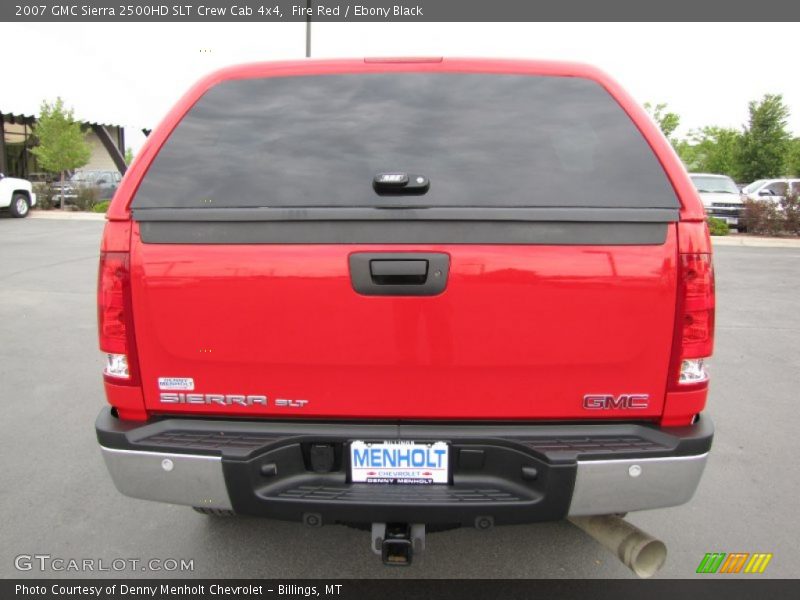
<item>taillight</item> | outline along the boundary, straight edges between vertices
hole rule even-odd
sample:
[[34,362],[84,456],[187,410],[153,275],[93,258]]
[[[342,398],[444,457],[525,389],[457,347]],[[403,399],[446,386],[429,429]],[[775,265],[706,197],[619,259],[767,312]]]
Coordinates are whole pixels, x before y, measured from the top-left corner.
[[713,353],[715,299],[713,266],[711,254],[706,253],[689,253],[680,255],[680,280],[678,288],[680,296],[678,300],[679,311],[677,324],[680,330],[677,351],[680,361],[677,376],[677,382],[680,387],[693,384],[704,383],[708,378],[705,360]]
[[137,384],[134,355],[133,328],[131,319],[129,254],[125,252],[101,252],[98,281],[98,327],[100,348],[106,355],[105,377],[111,382]]

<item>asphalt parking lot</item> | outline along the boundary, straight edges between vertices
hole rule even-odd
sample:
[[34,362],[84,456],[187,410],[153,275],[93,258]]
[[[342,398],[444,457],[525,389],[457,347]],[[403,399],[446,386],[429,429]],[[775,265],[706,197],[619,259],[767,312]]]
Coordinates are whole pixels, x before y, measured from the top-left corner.
[[[249,518],[214,519],[197,514],[190,509],[135,500],[119,495],[107,475],[94,437],[93,422],[104,402],[96,344],[95,279],[102,222],[0,218],[0,399],[3,403],[0,484],[0,577],[79,576],[83,574],[15,570],[14,557],[21,554],[47,554],[60,558],[194,559],[194,571],[170,575],[201,577],[341,578],[356,577],[523,577],[632,577],[631,573],[592,540],[566,522],[480,531],[460,530],[430,535],[427,550],[409,569],[386,569],[368,548],[369,534],[339,526],[312,529],[296,524]],[[687,506],[631,515],[629,520],[664,540],[671,552],[660,577],[691,577],[706,552],[771,552],[775,556],[764,574],[746,577],[797,577],[800,562],[798,504],[800,493],[797,459],[800,448],[800,248],[725,247],[717,247],[717,344],[709,409],[717,427],[716,442],[698,493]],[[161,574],[123,571],[120,576],[155,576]]]

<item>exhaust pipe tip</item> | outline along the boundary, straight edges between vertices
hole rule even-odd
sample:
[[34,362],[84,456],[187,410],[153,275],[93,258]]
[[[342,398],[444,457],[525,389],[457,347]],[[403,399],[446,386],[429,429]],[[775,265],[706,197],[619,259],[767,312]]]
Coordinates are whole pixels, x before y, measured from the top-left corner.
[[667,556],[667,549],[665,544],[661,540],[651,538],[632,550],[630,556],[621,559],[623,563],[631,569],[635,574],[641,578],[649,578],[656,574],[665,564]]
[[667,549],[664,543],[617,516],[609,515],[602,516],[570,517],[569,521],[575,525],[617,556],[619,560],[641,578],[648,578],[653,576],[664,566],[667,556]]

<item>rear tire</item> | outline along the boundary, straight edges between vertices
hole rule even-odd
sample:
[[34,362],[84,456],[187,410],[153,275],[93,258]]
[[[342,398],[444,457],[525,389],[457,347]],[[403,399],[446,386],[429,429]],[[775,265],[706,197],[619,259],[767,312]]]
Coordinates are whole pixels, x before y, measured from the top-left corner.
[[230,517],[235,516],[234,511],[226,509],[222,509],[201,507],[192,507],[194,511],[207,516],[220,517]]
[[24,218],[30,213],[30,206],[29,201],[26,195],[21,193],[17,193],[13,195],[9,209],[12,216],[16,218]]

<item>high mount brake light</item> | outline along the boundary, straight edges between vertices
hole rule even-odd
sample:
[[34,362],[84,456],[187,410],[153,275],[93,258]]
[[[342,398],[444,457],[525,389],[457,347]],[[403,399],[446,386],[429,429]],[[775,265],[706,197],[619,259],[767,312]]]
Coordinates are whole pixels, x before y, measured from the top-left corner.
[[138,383],[138,378],[134,368],[135,363],[132,353],[135,346],[133,342],[133,328],[131,319],[129,254],[125,252],[102,252],[100,258],[97,295],[98,305],[98,325],[100,348],[106,355],[106,366],[103,374],[109,381],[134,385]]

